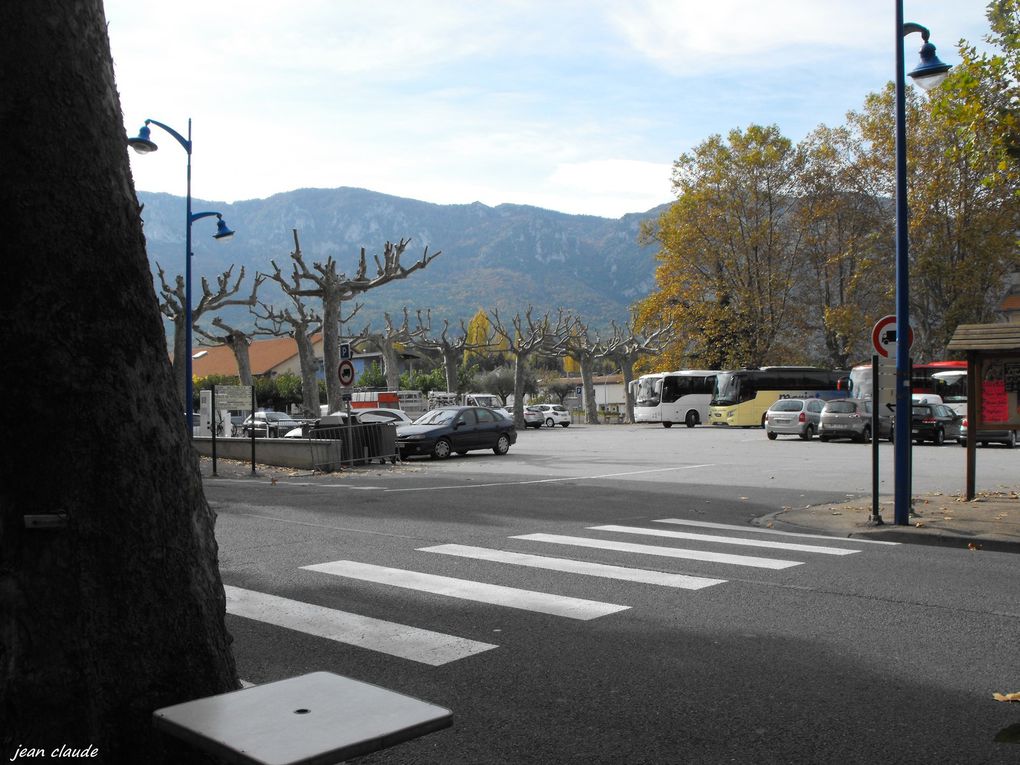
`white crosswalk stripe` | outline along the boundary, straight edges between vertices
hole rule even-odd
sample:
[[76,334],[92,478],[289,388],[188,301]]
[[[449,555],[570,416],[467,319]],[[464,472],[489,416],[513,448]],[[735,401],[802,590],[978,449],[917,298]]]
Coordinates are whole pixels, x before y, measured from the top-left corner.
[[516,539],[550,543],[658,556],[779,570],[803,564],[799,561],[764,558],[670,547],[665,547],[572,536],[537,533],[510,537]]
[[555,558],[456,544],[446,544],[418,549],[419,551],[436,553],[466,558],[612,579],[684,589],[697,590],[726,582],[725,580],[676,574],[559,558]]
[[582,620],[589,620],[628,609],[629,606],[606,603],[473,581],[344,560],[327,563],[305,566],[304,569],[323,573],[495,605]]
[[757,539],[750,539],[656,529],[615,525],[590,526],[590,530],[608,531],[620,533],[653,536],[663,538],[678,539],[763,548],[768,548],[786,551],[814,553],[841,556],[855,554],[858,550],[853,549],[793,543],[775,542]]
[[227,613],[355,646],[434,666],[438,666],[498,647],[494,645],[364,616],[231,586],[225,586]]
[[817,534],[790,532],[773,529],[756,527],[745,525],[728,524],[671,518],[653,520],[652,522],[712,529],[754,533],[759,534],[803,538],[822,539],[834,542],[851,542],[856,544],[899,545],[900,543],[891,541],[868,539],[857,537],[850,539]]

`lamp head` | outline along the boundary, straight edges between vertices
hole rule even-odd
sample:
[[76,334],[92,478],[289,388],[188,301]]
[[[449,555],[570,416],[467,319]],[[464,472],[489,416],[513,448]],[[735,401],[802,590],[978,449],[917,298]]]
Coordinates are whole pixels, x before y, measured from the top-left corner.
[[916,67],[908,73],[917,85],[926,91],[930,91],[939,85],[947,78],[951,65],[946,64],[937,57],[935,46],[926,40],[920,50],[920,60]]
[[140,129],[137,137],[128,139],[128,145],[140,154],[145,154],[153,152],[157,150],[158,146],[150,140],[150,129],[147,124]]
[[213,238],[217,240],[225,241],[233,237],[235,232],[229,228],[220,215],[217,215],[217,232]]

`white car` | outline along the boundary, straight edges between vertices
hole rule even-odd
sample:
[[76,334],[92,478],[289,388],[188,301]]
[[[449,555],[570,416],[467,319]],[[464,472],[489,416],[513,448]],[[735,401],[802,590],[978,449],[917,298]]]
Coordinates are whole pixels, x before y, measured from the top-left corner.
[[571,422],[571,417],[569,411],[563,406],[559,404],[537,404],[529,407],[539,411],[542,415],[544,424],[548,427],[553,427],[558,424],[565,428],[569,426]]
[[[391,423],[396,426],[401,426],[409,424],[414,420],[403,410],[384,408],[370,408],[368,409],[352,409],[351,411],[354,416],[354,423]],[[286,433],[285,438],[305,438],[309,429],[306,425],[306,427],[298,427]],[[336,418],[338,422],[346,424],[347,412],[342,410],[326,415],[332,418]],[[308,423],[314,426],[315,423]]]

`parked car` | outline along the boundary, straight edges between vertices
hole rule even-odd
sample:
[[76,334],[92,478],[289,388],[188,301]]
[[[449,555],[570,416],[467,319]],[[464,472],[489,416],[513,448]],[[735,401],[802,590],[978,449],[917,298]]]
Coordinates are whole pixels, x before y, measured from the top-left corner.
[[356,415],[357,421],[362,423],[373,422],[391,422],[397,425],[409,424],[413,422],[413,418],[402,410],[387,408],[371,408],[367,409],[353,409],[352,413]]
[[548,427],[553,427],[558,424],[565,428],[570,425],[571,419],[569,411],[563,406],[559,404],[538,404],[533,406],[542,413],[544,424]]
[[283,437],[290,431],[301,426],[301,422],[282,412],[268,411],[256,412],[245,419],[242,424],[242,436],[251,437],[253,429],[256,437],[267,437],[274,438]]
[[781,434],[797,435],[804,440],[810,440],[818,430],[821,413],[825,402],[820,399],[806,399],[792,398],[777,400],[765,414],[765,428],[767,436],[770,440],[774,440]]
[[912,405],[911,427],[913,440],[919,443],[930,440],[935,446],[941,446],[947,439],[958,440],[960,433],[963,417],[959,414],[944,404],[933,403],[929,404],[916,404]]
[[396,434],[397,449],[402,459],[413,456],[427,456],[444,459],[455,453],[462,455],[472,450],[491,449],[497,455],[505,455],[518,438],[514,422],[486,407],[462,407],[444,407],[432,410],[410,424],[398,427]]
[[[977,443],[983,446],[987,446],[992,443],[996,443],[1001,444],[1010,449],[1015,448],[1017,441],[1017,432],[1014,430],[999,429],[991,430],[978,430],[976,437]],[[960,445],[966,447],[967,443],[968,429],[968,422],[965,416],[961,423],[960,435],[956,438]]]
[[545,417],[543,411],[536,406],[525,406],[523,412],[526,428],[531,427],[537,429],[541,428],[545,421]]
[[[837,399],[826,402],[820,415],[818,430],[820,440],[827,441],[834,439],[846,438],[862,442],[869,442],[872,435],[872,409],[870,400],[856,399]],[[880,418],[880,437],[891,432],[891,420],[887,418]]]

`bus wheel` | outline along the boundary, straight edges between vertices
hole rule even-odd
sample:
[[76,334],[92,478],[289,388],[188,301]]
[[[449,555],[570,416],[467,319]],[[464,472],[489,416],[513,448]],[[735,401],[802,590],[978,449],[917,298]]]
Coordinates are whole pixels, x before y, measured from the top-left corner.
[[662,424],[664,428],[671,428],[673,423],[670,421],[663,421]]
[[698,414],[694,411],[690,411],[686,414],[685,423],[686,427],[690,428],[694,428],[698,423]]

